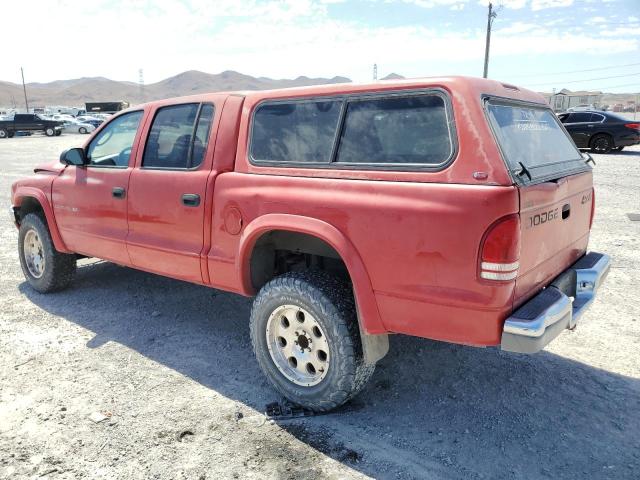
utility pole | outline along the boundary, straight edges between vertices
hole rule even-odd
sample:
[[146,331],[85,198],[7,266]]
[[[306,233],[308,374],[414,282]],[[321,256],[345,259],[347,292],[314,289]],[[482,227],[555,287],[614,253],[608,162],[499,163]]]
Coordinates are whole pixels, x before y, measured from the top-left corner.
[[377,64],[374,64],[373,67],[373,80],[376,81],[377,81],[378,77],[377,72]]
[[485,52],[484,69],[483,78],[487,78],[488,73],[488,69],[489,55],[490,45],[491,29],[493,21],[497,16],[497,13],[493,9],[492,3],[489,3],[488,10],[487,24],[486,41]]
[[29,112],[29,108],[27,98],[26,88],[24,80],[24,76],[23,69],[21,66],[21,72],[23,88],[24,96],[25,100],[26,112],[27,114]]

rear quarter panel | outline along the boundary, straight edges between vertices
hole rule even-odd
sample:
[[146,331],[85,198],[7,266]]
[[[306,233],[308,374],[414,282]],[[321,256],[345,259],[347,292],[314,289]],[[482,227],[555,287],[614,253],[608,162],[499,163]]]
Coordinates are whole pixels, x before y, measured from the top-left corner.
[[245,225],[267,214],[282,213],[318,219],[334,226],[352,242],[366,267],[385,331],[469,344],[488,345],[498,343],[503,315],[511,309],[513,286],[479,282],[477,275],[477,260],[480,241],[488,226],[502,216],[518,211],[518,196],[515,188],[498,186],[444,185],[437,184],[295,177],[225,173],[218,177],[215,190],[215,206],[212,237],[217,239],[209,257],[209,272],[213,284],[228,289],[243,282],[236,267],[241,236],[226,231],[224,217],[230,207],[241,211]]

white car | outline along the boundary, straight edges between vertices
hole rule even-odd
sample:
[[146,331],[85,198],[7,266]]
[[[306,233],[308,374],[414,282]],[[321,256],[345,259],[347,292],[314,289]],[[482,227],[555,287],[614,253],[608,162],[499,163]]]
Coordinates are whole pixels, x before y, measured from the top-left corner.
[[94,131],[96,127],[92,125],[87,123],[83,123],[75,120],[69,120],[65,119],[63,126],[63,131],[67,133],[74,133],[87,134]]
[[592,104],[588,105],[586,104],[581,104],[567,109],[567,112],[573,112],[586,111],[599,110]]

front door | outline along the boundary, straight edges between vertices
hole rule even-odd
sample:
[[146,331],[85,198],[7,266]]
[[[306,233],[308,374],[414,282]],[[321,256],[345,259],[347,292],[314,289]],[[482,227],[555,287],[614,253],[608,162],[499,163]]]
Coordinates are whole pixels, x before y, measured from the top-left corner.
[[136,140],[144,111],[134,111],[116,117],[100,132],[93,138],[86,150],[88,164],[82,167],[68,166],[53,182],[52,192],[54,213],[64,242],[70,250],[90,256],[125,264],[130,263],[126,249],[127,221],[127,190],[135,156]]
[[129,231],[127,239],[127,245],[133,266],[146,270],[197,283],[203,283],[200,258],[204,242],[204,219],[206,186],[211,171],[215,133],[214,122],[216,108],[213,103],[187,103],[162,107],[149,114],[154,116],[143,149],[138,155],[139,159],[131,175],[128,200],[128,215]]

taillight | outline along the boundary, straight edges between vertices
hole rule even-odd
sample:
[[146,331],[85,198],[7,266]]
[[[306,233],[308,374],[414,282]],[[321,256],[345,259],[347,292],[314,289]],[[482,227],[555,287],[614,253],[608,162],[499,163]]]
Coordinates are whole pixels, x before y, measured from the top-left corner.
[[517,275],[519,267],[520,245],[520,220],[519,215],[512,215],[503,218],[494,223],[486,232],[482,243],[480,257],[480,272],[479,274],[482,279],[499,281],[509,281],[515,279]]
[[640,130],[640,123],[631,123],[623,125],[628,128],[636,130]]
[[592,188],[592,199],[591,208],[590,219],[589,230],[591,230],[594,218],[595,210],[595,190],[596,189]]

